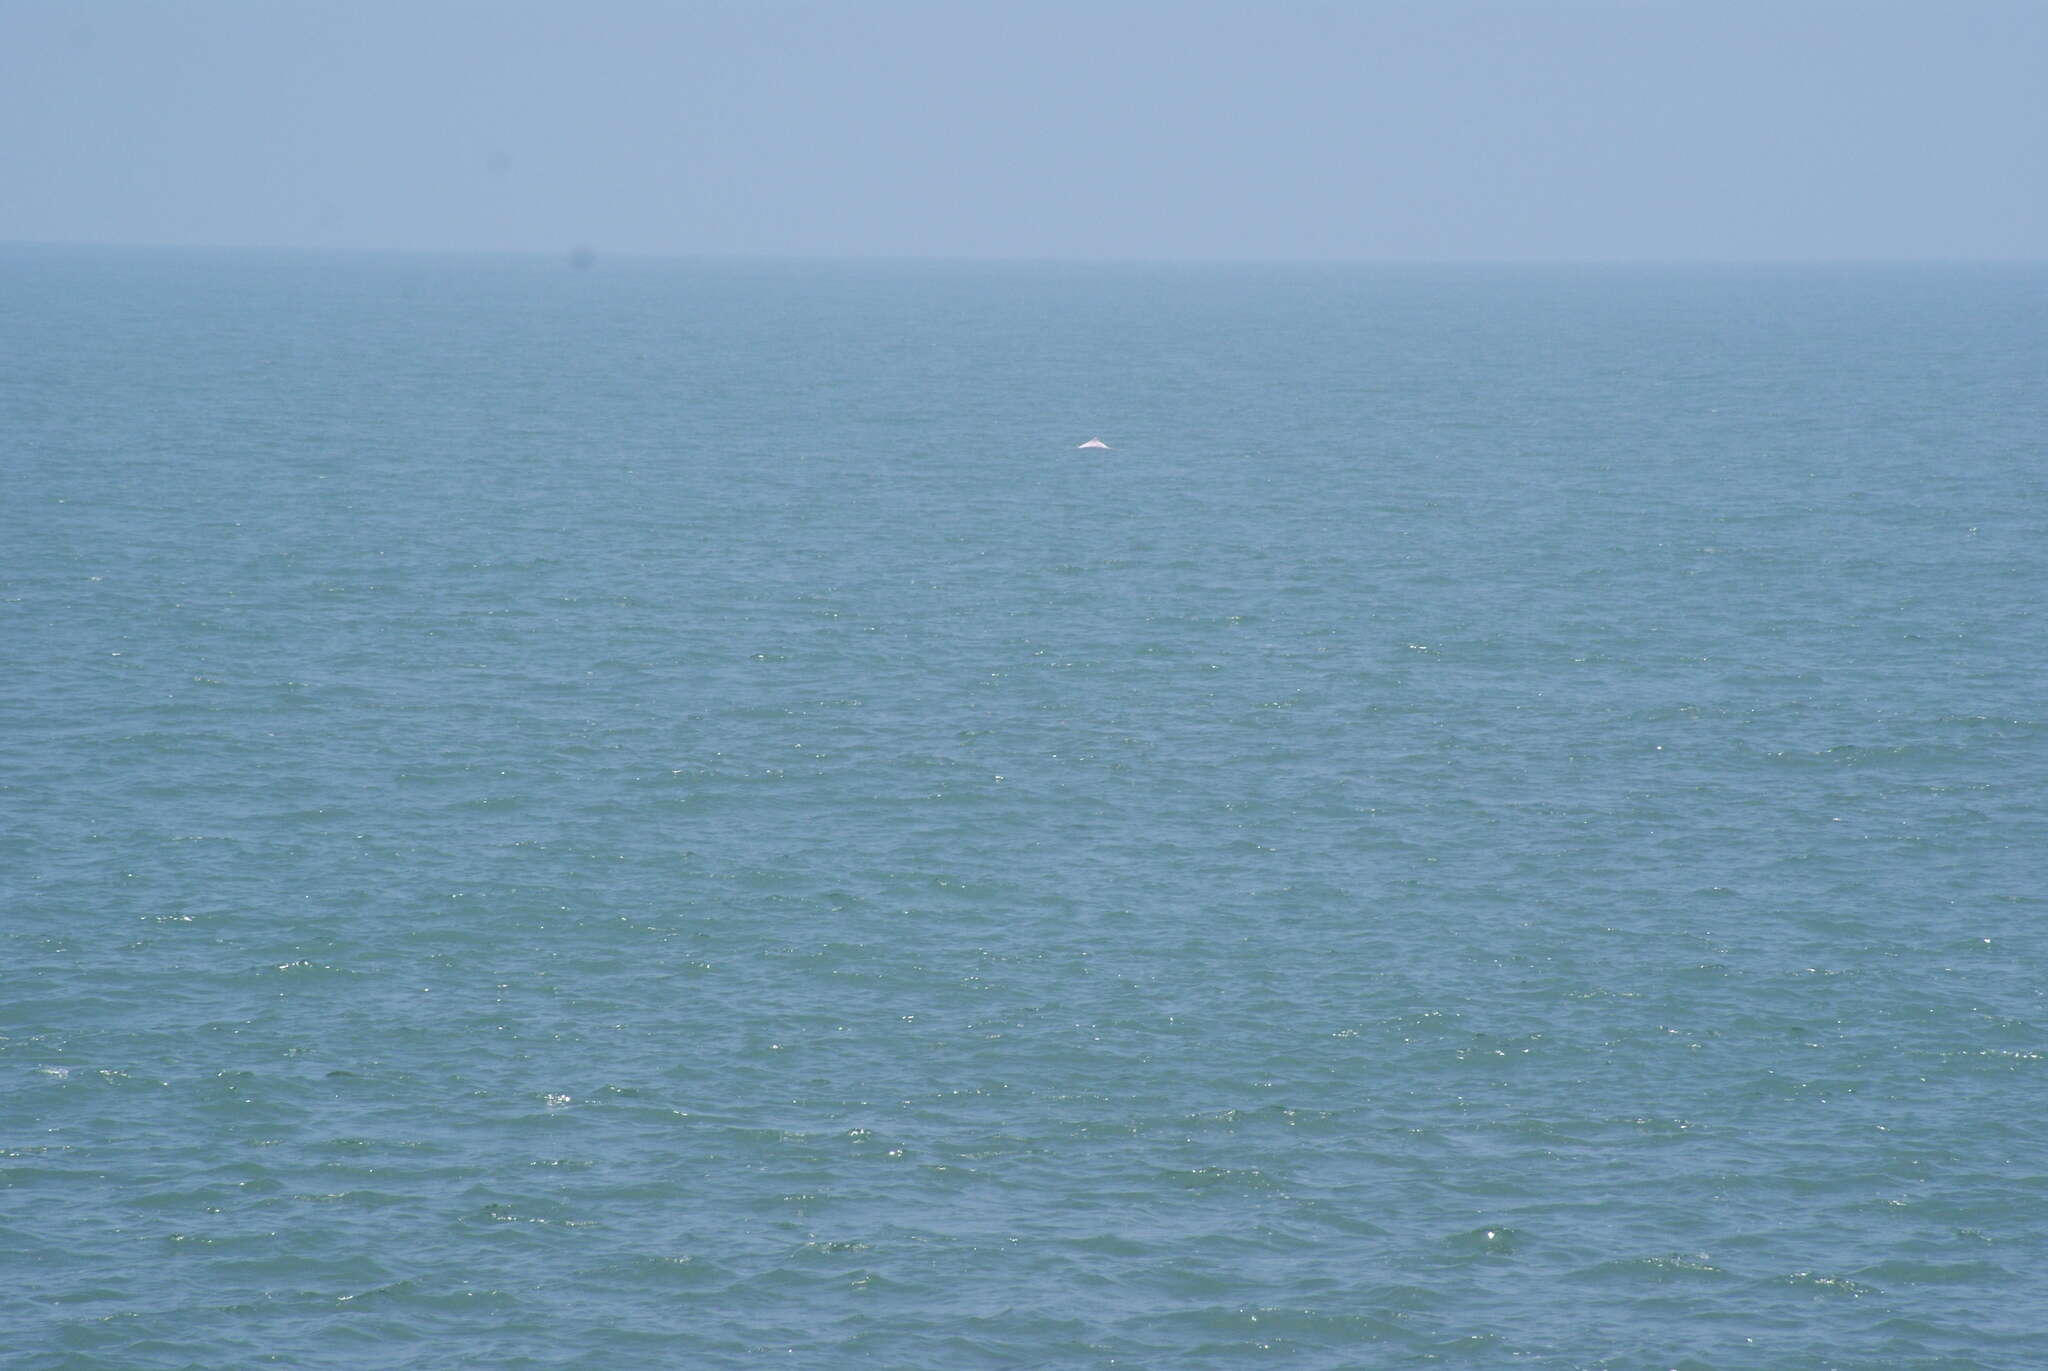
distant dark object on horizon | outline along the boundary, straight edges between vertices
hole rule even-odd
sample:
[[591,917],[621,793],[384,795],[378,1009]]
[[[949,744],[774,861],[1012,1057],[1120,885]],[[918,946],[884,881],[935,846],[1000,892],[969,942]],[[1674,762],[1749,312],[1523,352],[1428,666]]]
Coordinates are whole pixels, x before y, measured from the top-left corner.
[[569,265],[576,270],[590,270],[595,264],[595,253],[588,245],[579,245],[571,249],[568,257]]

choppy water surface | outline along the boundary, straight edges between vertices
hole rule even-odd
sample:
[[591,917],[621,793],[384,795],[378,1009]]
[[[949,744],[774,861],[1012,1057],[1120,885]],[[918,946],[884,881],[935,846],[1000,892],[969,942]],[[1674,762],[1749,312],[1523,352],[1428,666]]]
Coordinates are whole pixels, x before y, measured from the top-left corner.
[[2039,269],[1425,269],[711,265],[10,251],[0,254],[0,808],[0,1330],[23,1368],[1048,1367],[2025,1368],[2048,1360],[2044,971],[2048,522],[2048,277]]

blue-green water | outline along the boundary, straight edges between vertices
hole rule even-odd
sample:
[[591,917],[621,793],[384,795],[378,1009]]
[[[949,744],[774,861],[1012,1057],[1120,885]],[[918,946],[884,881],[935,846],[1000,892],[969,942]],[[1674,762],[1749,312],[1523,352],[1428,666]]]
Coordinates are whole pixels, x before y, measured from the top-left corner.
[[1352,1368],[2022,1368],[2048,1361],[2048,894],[2047,272],[2040,268],[1448,269],[660,264],[13,250],[0,257],[0,1340],[22,1368]]

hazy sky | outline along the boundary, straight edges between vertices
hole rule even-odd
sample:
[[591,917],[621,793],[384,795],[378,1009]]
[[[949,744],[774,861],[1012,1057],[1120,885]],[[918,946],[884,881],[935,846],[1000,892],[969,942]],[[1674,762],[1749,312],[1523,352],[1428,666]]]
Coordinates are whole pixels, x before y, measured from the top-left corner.
[[1521,3],[1094,0],[1084,4],[954,0],[950,3],[348,0],[0,0],[0,240],[444,249],[1006,257],[1483,259],[2048,258],[2048,0]]

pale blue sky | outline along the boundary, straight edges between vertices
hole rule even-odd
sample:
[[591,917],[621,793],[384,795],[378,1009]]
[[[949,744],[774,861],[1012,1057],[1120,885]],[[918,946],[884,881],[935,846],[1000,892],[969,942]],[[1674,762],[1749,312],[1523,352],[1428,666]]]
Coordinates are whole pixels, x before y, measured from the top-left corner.
[[1996,259],[2048,257],[2048,1],[1628,3],[1188,3],[613,2],[0,0],[0,240],[561,251],[1004,257],[1458,259]]

